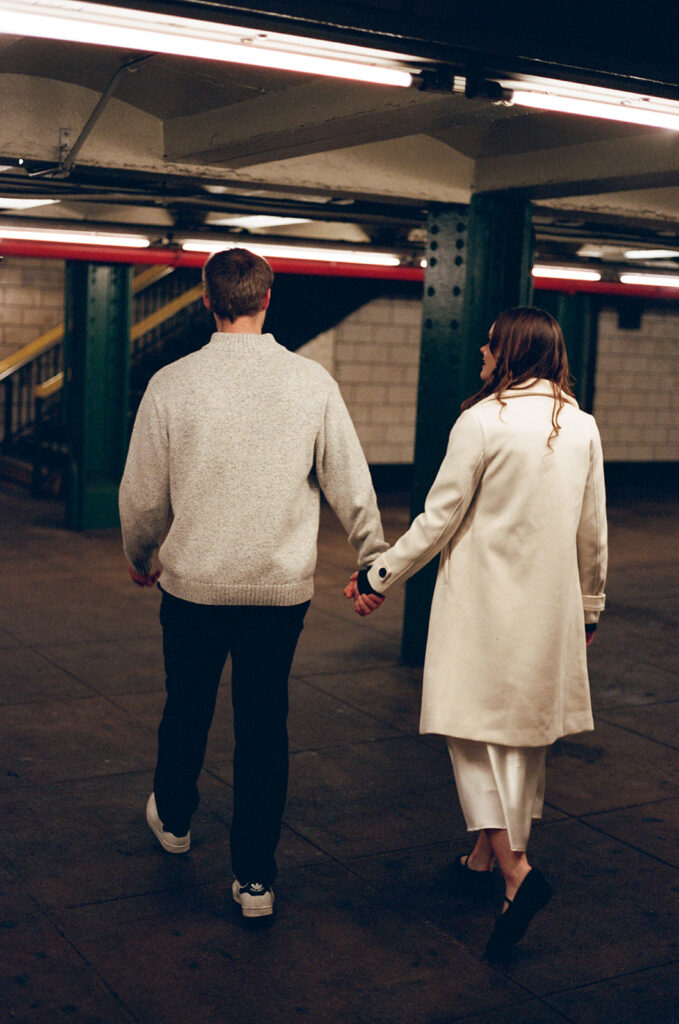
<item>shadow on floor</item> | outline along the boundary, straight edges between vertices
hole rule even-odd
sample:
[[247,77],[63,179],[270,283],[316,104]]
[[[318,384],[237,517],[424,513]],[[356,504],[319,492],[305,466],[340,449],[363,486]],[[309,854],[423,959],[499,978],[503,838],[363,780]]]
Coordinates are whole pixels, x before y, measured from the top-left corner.
[[[618,504],[611,509],[611,566],[608,609],[589,657],[597,730],[558,742],[549,754],[546,817],[535,829],[530,853],[554,883],[556,895],[507,964],[491,967],[481,956],[499,903],[497,894],[477,903],[450,890],[446,865],[469,847],[444,747],[438,738],[417,735],[420,670],[398,664],[403,594],[394,594],[371,620],[356,619],[340,590],[353,567],[351,551],[335,519],[324,511],[316,593],[295,661],[291,683],[291,786],[280,853],[276,920],[270,928],[246,929],[231,903],[227,837],[231,800],[231,732],[228,678],[223,683],[201,783],[202,802],[192,824],[193,850],[181,859],[164,855],[145,826],[143,811],[153,775],[156,725],[163,701],[157,593],[135,591],[127,578],[117,530],[67,533],[59,505],[32,501],[12,485],[0,483],[0,548],[3,596],[0,623],[0,950],[0,1020],[30,1024],[291,1024],[473,1024],[679,1024],[679,767],[677,731],[679,503]],[[382,500],[387,538],[394,541],[407,522],[406,506],[387,498]]]

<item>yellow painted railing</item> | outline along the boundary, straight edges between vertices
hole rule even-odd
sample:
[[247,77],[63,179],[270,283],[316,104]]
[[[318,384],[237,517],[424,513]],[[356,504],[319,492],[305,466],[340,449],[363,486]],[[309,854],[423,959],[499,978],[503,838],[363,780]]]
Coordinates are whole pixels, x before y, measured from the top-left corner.
[[199,284],[158,309],[153,313],[136,323],[131,330],[131,340],[136,340],[179,312],[200,298],[203,292],[202,284]]
[[32,342],[23,347],[16,352],[0,361],[0,381],[10,376],[18,370],[59,343],[63,339],[64,327],[63,323],[49,330]]
[[[64,331],[64,324],[60,323],[14,353],[0,361],[0,381],[10,376],[24,366],[51,349],[63,339]],[[135,276],[132,285],[132,293],[136,294],[173,270],[169,266],[152,266]],[[132,337],[142,336],[137,334]],[[174,315],[170,312],[168,316]]]
[[58,392],[63,387],[64,373],[61,371],[55,375],[35,387],[33,392],[36,399],[43,400]]
[[[141,320],[131,328],[131,340],[136,340],[200,298],[203,290],[202,285],[198,285],[184,293]],[[45,399],[58,392],[63,387],[64,373],[60,372],[35,387],[34,392],[36,399]]]

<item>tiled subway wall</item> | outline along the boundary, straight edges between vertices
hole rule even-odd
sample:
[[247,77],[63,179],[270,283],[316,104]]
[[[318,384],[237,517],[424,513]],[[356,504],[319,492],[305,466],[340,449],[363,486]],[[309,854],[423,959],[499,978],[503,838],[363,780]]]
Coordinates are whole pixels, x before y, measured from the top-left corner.
[[349,316],[335,328],[311,342],[300,351],[322,362],[337,380],[369,462],[375,464],[411,463],[413,457],[421,324],[421,305],[420,300],[379,298],[367,304]]
[[[421,306],[419,301],[380,299],[365,305],[332,331],[306,345],[304,352],[322,362],[338,380],[370,463],[408,463],[412,462],[421,328]],[[679,462],[679,417],[674,408],[679,379],[679,307],[646,307],[638,329],[620,329],[617,311],[613,306],[603,309],[600,317],[594,412],[601,432],[605,458],[609,462]]]
[[[322,363],[337,379],[369,461],[373,464],[410,464],[413,456],[421,325],[421,302],[416,298],[382,298],[367,303],[332,329],[314,339],[300,351]],[[614,305],[605,306],[600,316],[594,411],[602,436],[607,462],[679,462],[679,417],[675,410],[675,395],[679,381],[679,306],[647,304],[638,329],[620,329]],[[64,265],[59,261],[7,257],[0,264],[0,360],[63,320]]]
[[64,265],[62,261],[6,257],[0,263],[0,360],[13,353],[62,321],[64,309]]
[[676,396],[679,385],[679,308],[669,307],[646,308],[639,329],[620,329],[616,308],[604,308],[600,316],[594,407],[594,413],[600,430],[606,461],[679,461],[679,418],[676,407]]

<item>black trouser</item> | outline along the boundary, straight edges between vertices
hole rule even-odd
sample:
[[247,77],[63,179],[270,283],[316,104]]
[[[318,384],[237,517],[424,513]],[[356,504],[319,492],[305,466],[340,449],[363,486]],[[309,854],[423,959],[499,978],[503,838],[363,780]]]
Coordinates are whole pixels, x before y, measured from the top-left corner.
[[279,839],[288,781],[288,675],[309,602],[293,606],[215,606],[190,603],[163,592],[160,615],[162,625],[167,697],[158,733],[158,757],[154,780],[154,789],[159,816],[166,830],[184,836],[199,802],[197,782],[202,767],[221,674],[229,652],[232,660],[232,698],[234,717],[234,804],[230,838],[232,869],[241,883],[257,881],[270,885],[276,874],[275,852]]

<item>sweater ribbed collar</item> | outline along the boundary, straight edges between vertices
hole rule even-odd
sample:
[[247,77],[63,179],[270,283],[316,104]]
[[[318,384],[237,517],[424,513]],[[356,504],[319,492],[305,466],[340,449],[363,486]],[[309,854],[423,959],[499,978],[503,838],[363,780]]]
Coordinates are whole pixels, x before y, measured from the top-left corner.
[[214,332],[208,344],[211,350],[218,350],[234,354],[245,353],[254,353],[260,351],[271,350],[277,343],[273,335],[268,333],[261,334]]

